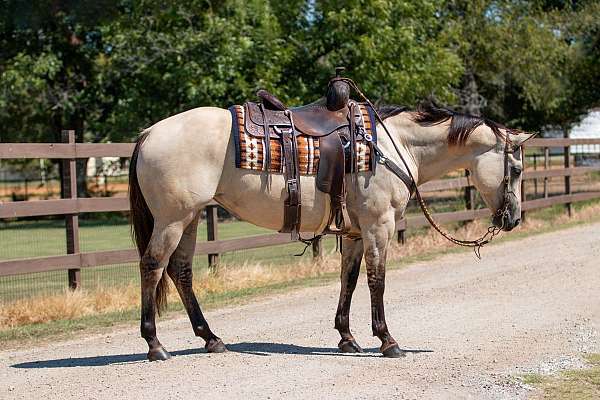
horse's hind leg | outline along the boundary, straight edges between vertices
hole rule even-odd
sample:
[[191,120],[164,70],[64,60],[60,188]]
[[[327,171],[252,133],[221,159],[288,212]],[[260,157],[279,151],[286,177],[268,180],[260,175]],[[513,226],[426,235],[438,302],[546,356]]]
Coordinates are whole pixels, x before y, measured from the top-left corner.
[[362,240],[357,240],[343,239],[342,248],[341,286],[340,293],[339,302],[335,319],[335,327],[341,335],[341,339],[338,345],[339,349],[343,352],[349,353],[362,352],[363,350],[354,339],[349,327],[349,315],[352,297],[354,291],[356,286],[363,254],[363,245]]
[[192,267],[196,238],[199,213],[184,231],[182,237],[176,250],[171,256],[167,269],[168,274],[174,283],[177,289],[188,315],[195,335],[203,338],[206,342],[205,347],[208,352],[225,352],[226,348],[221,340],[211,330],[203,314],[193,291],[192,282],[193,275],[192,271]]
[[150,349],[147,356],[150,361],[169,359],[170,355],[157,339],[155,317],[166,301],[166,282],[163,273],[168,263],[170,257],[180,241],[184,228],[191,218],[187,218],[167,225],[159,222],[155,224],[149,244],[140,262],[141,284],[141,299],[142,303],[141,314],[141,335],[147,342]]

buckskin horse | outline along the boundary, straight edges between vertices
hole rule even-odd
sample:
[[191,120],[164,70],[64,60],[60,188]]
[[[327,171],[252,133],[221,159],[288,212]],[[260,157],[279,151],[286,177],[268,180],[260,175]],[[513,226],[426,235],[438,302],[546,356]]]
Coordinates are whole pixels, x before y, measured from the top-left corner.
[[[195,335],[204,338],[207,352],[225,352],[226,348],[222,340],[213,333],[203,315],[192,288],[192,265],[200,210],[213,200],[241,219],[262,227],[277,230],[288,224],[288,231],[322,233],[332,221],[333,194],[320,191],[319,176],[291,174],[296,165],[288,159],[283,173],[236,168],[236,145],[232,135],[236,122],[230,110],[211,107],[200,107],[169,117],[144,130],[137,140],[130,166],[130,201],[134,236],[141,259],[141,335],[149,345],[148,360],[166,360],[171,356],[156,337],[155,315],[166,302],[167,274],[175,285],[190,319]],[[385,318],[383,298],[385,285],[386,253],[395,232],[395,223],[402,217],[412,193],[417,186],[457,169],[469,169],[473,183],[492,212],[495,229],[509,231],[519,224],[521,212],[520,187],[522,166],[520,145],[533,135],[504,127],[487,119],[458,113],[426,102],[414,111],[399,107],[381,107],[376,126],[388,134],[378,134],[375,157],[379,167],[364,171],[352,171],[352,182],[344,187],[344,207],[353,230],[353,235],[342,235],[341,288],[335,323],[341,337],[338,347],[343,352],[362,352],[352,334],[349,325],[349,311],[361,264],[364,257],[371,297],[372,331],[382,342],[380,350],[386,357],[398,357],[404,354],[388,330]],[[291,111],[266,94],[263,103],[285,113],[276,116],[289,118],[288,139],[296,140],[294,116],[302,123],[317,126],[312,136],[326,133],[317,122],[332,116],[323,107]],[[301,202],[302,215],[292,199],[292,186]],[[296,207],[291,220],[285,204],[287,209]],[[272,128],[265,125],[264,135]],[[349,228],[342,225],[341,234]]]

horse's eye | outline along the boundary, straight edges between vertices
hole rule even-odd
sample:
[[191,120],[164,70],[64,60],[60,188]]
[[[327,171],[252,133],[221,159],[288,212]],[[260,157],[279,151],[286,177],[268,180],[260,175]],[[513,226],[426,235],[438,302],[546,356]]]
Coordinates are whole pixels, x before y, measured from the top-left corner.
[[512,167],[512,171],[514,175],[518,176],[521,175],[522,171],[523,170],[519,167]]

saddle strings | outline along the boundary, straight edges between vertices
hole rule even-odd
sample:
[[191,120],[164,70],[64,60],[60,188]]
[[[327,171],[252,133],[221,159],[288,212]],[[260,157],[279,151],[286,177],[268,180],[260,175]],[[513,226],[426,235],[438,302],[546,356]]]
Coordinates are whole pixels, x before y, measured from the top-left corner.
[[[459,239],[454,237],[439,226],[433,218],[417,187],[417,183],[406,161],[380,115],[375,107],[352,79],[344,77],[337,77],[333,79],[343,81],[350,85],[359,95],[373,110],[378,121],[380,123],[394,147],[414,185],[416,199],[425,217],[431,226],[446,239],[453,243],[461,246],[473,248],[474,252],[478,259],[481,259],[481,248],[492,240],[504,228],[509,212],[508,208],[509,204],[505,196],[503,206],[493,215],[500,217],[502,222],[500,227],[493,226],[492,224],[480,238],[473,240]],[[506,135],[506,145],[508,145],[508,135]]]

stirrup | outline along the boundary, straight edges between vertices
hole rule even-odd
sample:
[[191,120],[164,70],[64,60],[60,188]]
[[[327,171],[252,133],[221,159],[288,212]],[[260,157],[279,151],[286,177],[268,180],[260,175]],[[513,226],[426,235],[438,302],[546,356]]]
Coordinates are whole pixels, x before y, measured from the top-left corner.
[[324,234],[331,234],[345,236],[350,232],[352,226],[350,217],[347,211],[345,202],[341,202],[340,207],[335,209],[331,212],[327,226],[324,231]]

